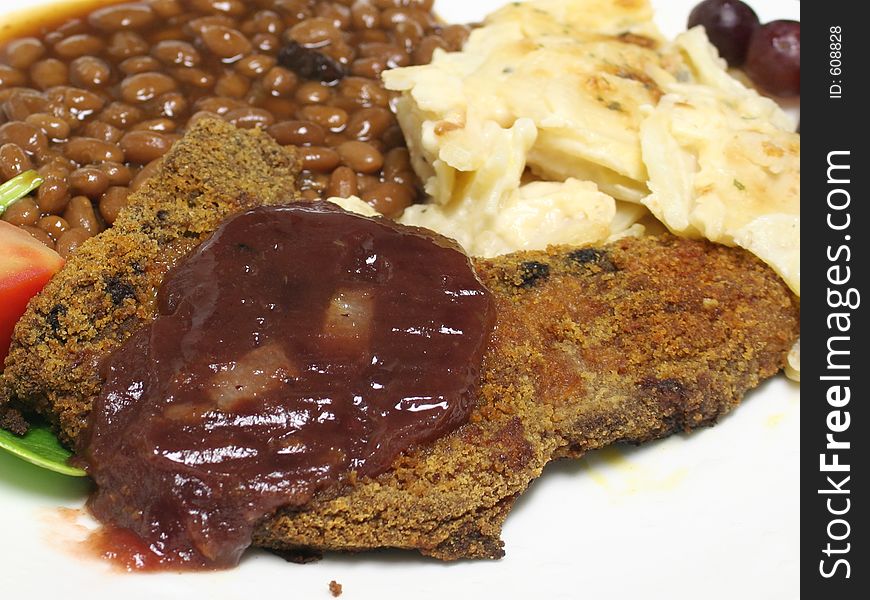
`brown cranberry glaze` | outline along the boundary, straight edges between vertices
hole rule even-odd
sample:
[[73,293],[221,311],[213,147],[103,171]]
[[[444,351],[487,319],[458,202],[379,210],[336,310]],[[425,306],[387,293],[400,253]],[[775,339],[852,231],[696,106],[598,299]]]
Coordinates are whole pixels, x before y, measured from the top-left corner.
[[469,260],[453,242],[429,232],[350,214],[325,202],[254,209],[231,218],[167,276],[158,294],[159,315],[108,359],[104,388],[93,409],[82,456],[98,486],[90,505],[99,520],[135,534],[143,543],[138,563],[176,568],[233,566],[250,542],[254,524],[281,506],[303,507],[319,492],[347,481],[348,476],[374,476],[386,470],[401,451],[450,433],[469,417],[483,353],[494,321],[493,299],[476,277]]

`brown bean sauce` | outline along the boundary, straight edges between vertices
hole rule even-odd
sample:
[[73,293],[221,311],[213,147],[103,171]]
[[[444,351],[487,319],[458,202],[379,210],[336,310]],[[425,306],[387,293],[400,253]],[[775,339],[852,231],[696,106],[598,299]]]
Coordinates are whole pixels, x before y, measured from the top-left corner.
[[386,471],[399,453],[452,431],[468,419],[482,358],[494,320],[493,300],[473,271],[469,260],[453,242],[429,232],[350,214],[330,204],[319,202],[254,209],[231,218],[167,276],[158,294],[158,316],[107,359],[105,384],[92,412],[82,456],[98,487],[89,504],[100,521],[124,531],[114,551],[125,565],[173,568],[214,568],[234,565],[249,545],[255,524],[281,506],[304,507],[317,493],[347,481],[349,476],[374,476]]
[[[179,136],[198,118],[217,115],[239,127],[265,129],[282,145],[302,146],[306,161],[298,183],[303,199],[325,199],[333,171],[343,167],[354,168],[354,187],[390,218],[398,217],[407,206],[424,198],[420,183],[410,170],[400,172],[383,168],[378,157],[393,151],[408,152],[397,119],[390,109],[398,95],[385,89],[379,77],[384,69],[430,62],[435,47],[459,50],[469,30],[463,26],[444,26],[434,17],[431,0],[147,0],[117,4],[97,0],[73,7],[42,9],[32,16],[11,18],[0,30],[0,180],[9,179],[23,169],[37,169],[47,182],[39,195],[39,217],[62,216],[70,199],[81,193],[93,203],[98,231],[111,226],[117,211],[127,203],[126,196],[98,185],[76,191],[71,176],[81,168],[102,169],[107,164],[123,166],[129,177],[110,185],[134,191]],[[30,212],[18,210],[0,217],[16,226],[31,227]],[[40,237],[52,248],[61,240],[50,233]],[[336,152],[345,142],[353,142],[357,152]]]

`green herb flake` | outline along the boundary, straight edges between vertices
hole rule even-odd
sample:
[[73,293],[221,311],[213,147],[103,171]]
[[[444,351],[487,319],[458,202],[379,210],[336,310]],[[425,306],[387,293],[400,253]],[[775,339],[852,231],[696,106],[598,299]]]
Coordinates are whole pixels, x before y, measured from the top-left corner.
[[738,179],[734,178],[733,183],[734,187],[741,191],[745,191],[746,189],[745,185],[741,183]]
[[15,177],[0,185],[0,216],[4,213],[7,208],[39,187],[44,181],[35,170],[29,170]]
[[82,477],[86,476],[86,471],[68,464],[68,459],[73,455],[62,446],[57,438],[46,425],[35,425],[22,437],[0,428],[0,448],[39,467],[70,476]]

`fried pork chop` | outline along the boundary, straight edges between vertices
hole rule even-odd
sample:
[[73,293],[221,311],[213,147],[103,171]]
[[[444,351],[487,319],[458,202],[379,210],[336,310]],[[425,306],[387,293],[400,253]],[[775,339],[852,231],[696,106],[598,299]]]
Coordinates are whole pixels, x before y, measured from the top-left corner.
[[[263,520],[255,533],[254,544],[303,557],[329,550],[355,551],[381,547],[412,548],[441,559],[502,557],[500,530],[512,504],[551,459],[571,457],[617,442],[639,443],[712,423],[739,403],[745,392],[779,371],[799,331],[799,303],[771,269],[743,250],[669,237],[640,239],[628,238],[598,249],[557,248],[474,261],[478,274],[497,299],[497,325],[483,365],[477,405],[469,422],[451,434],[399,457],[389,471],[374,479],[352,479],[300,510],[283,510]],[[230,213],[252,206],[290,200],[297,167],[294,157],[256,133],[243,133],[215,121],[202,121],[172,150],[158,174],[132,197],[132,203],[113,228],[86,244],[31,305],[18,327],[4,373],[3,392],[17,404],[47,416],[66,443],[74,447],[101,383],[99,361],[154,315],[153,297],[167,269]]]

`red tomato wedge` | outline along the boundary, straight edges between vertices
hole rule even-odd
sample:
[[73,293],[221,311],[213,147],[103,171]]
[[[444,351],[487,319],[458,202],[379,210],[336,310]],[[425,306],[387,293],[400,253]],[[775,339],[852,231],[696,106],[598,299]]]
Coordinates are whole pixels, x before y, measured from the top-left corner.
[[23,230],[6,222],[0,221],[0,371],[2,371],[2,363],[7,354],[15,325],[25,311],[28,301],[42,289],[51,278],[64,264],[64,260],[57,253],[50,249]]

